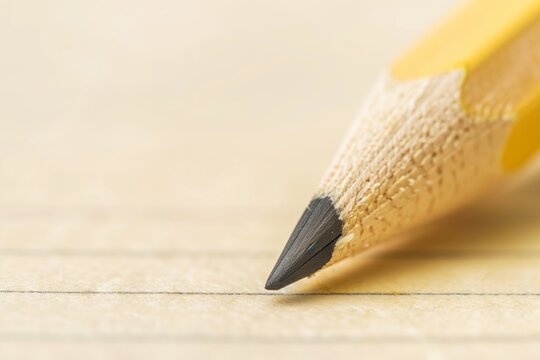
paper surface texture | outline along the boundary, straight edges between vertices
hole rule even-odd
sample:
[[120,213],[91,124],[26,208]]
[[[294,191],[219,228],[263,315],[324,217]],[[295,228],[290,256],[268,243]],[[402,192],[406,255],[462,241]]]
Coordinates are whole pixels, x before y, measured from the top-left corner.
[[264,281],[339,144],[361,99],[386,62],[452,5],[453,1],[310,2],[206,1],[194,2],[13,2],[0,11],[0,35],[3,45],[0,73],[0,358],[207,358],[437,358],[464,355],[502,357],[509,353],[533,356],[540,342],[540,176],[533,168],[520,186],[507,186],[474,206],[381,251],[367,254],[279,292],[264,291]]

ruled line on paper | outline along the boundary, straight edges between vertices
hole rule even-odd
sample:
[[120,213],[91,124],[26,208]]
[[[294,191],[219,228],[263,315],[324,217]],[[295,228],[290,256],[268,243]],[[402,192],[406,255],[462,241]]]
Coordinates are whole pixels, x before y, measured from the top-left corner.
[[55,342],[62,343],[144,343],[214,343],[274,345],[279,344],[327,344],[331,343],[382,344],[398,344],[403,343],[407,344],[444,343],[448,344],[503,343],[533,343],[540,342],[540,334],[521,335],[517,334],[469,335],[420,335],[416,336],[398,335],[352,336],[339,335],[335,336],[259,336],[255,335],[245,336],[226,336],[206,334],[183,334],[143,333],[137,334],[119,333],[42,333],[0,332],[0,342],[38,342],[51,343]]
[[128,257],[202,257],[244,258],[247,257],[272,257],[277,256],[278,251],[264,250],[249,250],[245,249],[225,250],[180,250],[176,249],[166,250],[162,249],[150,250],[128,249],[15,249],[12,248],[8,249],[0,249],[0,256],[13,257]]
[[527,296],[536,297],[540,296],[540,292],[309,292],[287,293],[265,292],[228,292],[176,291],[88,291],[66,290],[50,290],[0,289],[0,294],[29,294],[52,295],[151,295],[195,296],[264,296],[277,297],[322,296],[427,296],[454,296],[458,297],[475,296],[483,296],[487,297],[492,296],[510,297],[514,296],[519,297],[523,297]]
[[[131,219],[151,221],[177,221],[181,220],[186,221],[199,221],[238,220],[240,217],[246,221],[275,219],[286,216],[291,213],[282,209],[271,209],[249,208],[228,209],[224,211],[220,209],[213,210],[205,209],[196,210],[187,208],[163,207],[135,208],[91,207],[57,208],[53,207],[49,208],[20,208],[15,206],[5,207],[0,206],[0,214],[3,220],[18,219],[28,220],[37,219],[41,219],[82,218],[95,221],[104,220]],[[302,207],[297,211],[301,213]]]
[[[279,250],[265,250],[231,249],[212,250],[208,249],[201,250],[159,249],[151,250],[133,249],[33,249],[0,248],[0,256],[9,257],[128,257],[206,257],[229,258],[241,258],[250,257],[265,258],[274,257],[279,254]],[[405,260],[451,258],[477,258],[510,259],[515,258],[540,259],[540,249],[533,249],[465,250],[402,250],[376,254],[363,254],[362,256],[367,259]]]

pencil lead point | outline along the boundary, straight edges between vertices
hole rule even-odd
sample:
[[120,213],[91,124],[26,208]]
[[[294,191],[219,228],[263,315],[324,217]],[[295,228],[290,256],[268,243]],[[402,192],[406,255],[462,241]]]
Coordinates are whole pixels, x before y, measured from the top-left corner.
[[323,267],[330,260],[336,242],[342,233],[343,223],[330,197],[319,197],[312,200],[302,215],[266,282],[265,289],[270,290],[277,290],[312,274]]

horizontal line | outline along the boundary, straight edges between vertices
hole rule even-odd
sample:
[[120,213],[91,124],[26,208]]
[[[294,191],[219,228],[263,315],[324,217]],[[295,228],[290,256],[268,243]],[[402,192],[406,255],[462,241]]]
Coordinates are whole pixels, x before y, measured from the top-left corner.
[[69,295],[163,295],[186,296],[269,296],[273,297],[316,296],[540,296],[540,292],[305,292],[293,293],[271,292],[200,292],[178,291],[89,291],[67,290],[27,290],[5,289],[0,289],[0,294],[41,294],[46,295],[50,294]]
[[0,342],[37,342],[112,343],[226,343],[272,345],[279,344],[329,344],[333,343],[340,344],[346,343],[359,344],[398,344],[402,343],[409,344],[444,343],[449,344],[458,343],[462,344],[473,343],[531,343],[540,341],[540,334],[520,335],[502,334],[471,336],[463,335],[442,335],[438,336],[430,335],[424,336],[390,335],[368,336],[267,336],[260,335],[240,336],[210,335],[202,334],[198,335],[182,334],[117,334],[97,333],[85,334],[63,333],[18,333],[0,332]]
[[274,257],[278,255],[279,251],[241,249],[242,250],[179,250],[175,249],[167,250],[107,249],[13,249],[0,249],[0,256],[25,257],[125,257],[129,258],[154,257],[200,257],[204,256],[211,257],[235,258],[262,257]]
[[21,208],[0,206],[0,214],[2,219],[20,219],[24,220],[31,219],[65,219],[82,218],[94,222],[117,220],[121,219],[125,220],[166,221],[219,221],[217,220],[228,221],[234,220],[249,221],[274,219],[279,219],[288,215],[287,209],[271,208],[266,209],[248,208],[230,208],[225,211],[218,209],[196,209],[167,207],[157,208],[111,208],[105,207],[71,208]]
[[[7,249],[0,249],[0,256],[25,257],[124,257],[128,258],[153,257],[206,257],[241,258],[257,257],[258,258],[275,257],[279,254],[279,250],[222,249],[223,250],[186,250],[172,249],[168,250],[164,249],[147,250],[129,249],[17,249],[9,248]],[[378,254],[369,254],[363,255],[365,259],[403,260],[461,258],[507,259],[540,259],[540,250],[534,249],[524,250],[489,250],[483,251],[475,250],[471,251],[465,250],[443,250],[439,251],[435,250],[407,250]]]

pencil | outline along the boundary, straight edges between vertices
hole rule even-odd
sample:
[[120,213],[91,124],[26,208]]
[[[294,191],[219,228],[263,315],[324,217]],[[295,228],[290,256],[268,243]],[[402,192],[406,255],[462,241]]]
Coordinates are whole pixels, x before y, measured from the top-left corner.
[[467,3],[448,17],[400,58],[381,77],[364,103],[354,124],[315,194],[291,235],[266,282],[266,289],[276,290],[311,275],[321,269],[379,244],[407,229],[430,221],[466,204],[500,181],[503,176],[523,166],[540,146],[540,0],[474,0]]

